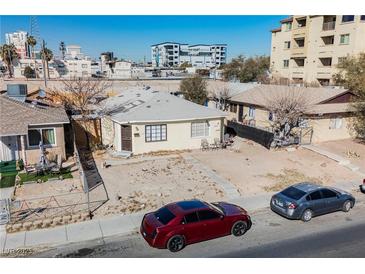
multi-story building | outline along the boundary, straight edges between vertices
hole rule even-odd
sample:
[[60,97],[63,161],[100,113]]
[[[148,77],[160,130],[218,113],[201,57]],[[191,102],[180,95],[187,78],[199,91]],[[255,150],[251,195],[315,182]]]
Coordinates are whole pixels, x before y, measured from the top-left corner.
[[14,44],[15,47],[19,58],[22,59],[28,58],[29,56],[29,48],[27,44],[28,33],[25,31],[16,31],[18,32],[11,33],[7,33],[5,34],[5,38],[6,44]]
[[65,59],[68,60],[90,60],[90,57],[85,55],[82,51],[81,48],[81,46],[77,45],[67,45],[66,48]]
[[319,15],[317,16],[293,16],[281,21],[281,27],[272,30],[271,57],[271,67],[273,79],[283,82],[328,85],[333,84],[333,76],[337,71],[337,66],[341,59],[348,56],[353,56],[365,51],[365,15]]
[[151,51],[152,67],[175,67],[179,66],[184,63],[188,63],[194,67],[204,68],[217,67],[226,64],[227,44],[213,44],[209,45],[203,44],[192,45],[184,44],[173,42],[163,42],[165,43],[156,44],[151,46]]

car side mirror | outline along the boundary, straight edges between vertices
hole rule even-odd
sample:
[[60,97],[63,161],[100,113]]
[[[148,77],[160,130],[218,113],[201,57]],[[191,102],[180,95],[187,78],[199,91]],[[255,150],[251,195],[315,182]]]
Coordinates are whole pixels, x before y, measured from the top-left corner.
[[340,194],[336,194],[336,196],[338,199],[342,196]]

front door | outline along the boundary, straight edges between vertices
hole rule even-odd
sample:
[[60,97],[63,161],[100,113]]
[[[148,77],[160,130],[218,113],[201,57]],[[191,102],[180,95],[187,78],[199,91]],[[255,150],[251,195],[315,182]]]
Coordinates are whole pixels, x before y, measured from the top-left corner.
[[132,151],[132,130],[131,126],[127,125],[122,125],[121,128],[121,144],[122,150],[127,151]]
[[0,161],[8,161],[17,160],[18,158],[18,152],[17,137],[15,136],[2,136],[4,137],[0,137],[0,147],[1,151],[0,156]]
[[243,105],[239,105],[238,120],[240,122],[244,121],[243,120]]

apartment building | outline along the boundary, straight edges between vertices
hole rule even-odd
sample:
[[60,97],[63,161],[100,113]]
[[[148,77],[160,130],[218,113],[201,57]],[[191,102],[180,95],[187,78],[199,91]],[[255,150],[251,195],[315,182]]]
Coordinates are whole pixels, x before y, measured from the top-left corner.
[[20,31],[22,30],[12,33],[6,33],[5,36],[5,40],[6,44],[14,44],[15,47],[18,55],[20,59],[28,58],[30,53],[29,50],[29,48],[27,44],[28,33],[25,31]]
[[324,15],[320,16],[293,16],[280,21],[281,27],[271,30],[272,35],[271,52],[271,66],[273,79],[278,80],[282,83],[286,82],[295,83],[319,84],[324,86],[333,84],[332,76],[337,72],[337,66],[341,59],[345,57],[355,55],[365,51],[365,15]]
[[188,63],[194,67],[203,68],[217,67],[226,64],[227,44],[200,44],[192,45],[184,44],[173,42],[163,42],[165,43],[156,44],[151,46],[151,51],[152,67],[175,67],[179,66],[184,63]]

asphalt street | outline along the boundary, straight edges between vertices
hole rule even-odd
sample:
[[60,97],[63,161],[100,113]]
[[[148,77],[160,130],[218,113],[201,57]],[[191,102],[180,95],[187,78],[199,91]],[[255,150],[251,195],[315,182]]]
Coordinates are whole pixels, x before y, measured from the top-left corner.
[[250,257],[260,258],[281,257],[328,257],[332,258],[349,257],[360,257],[365,258],[365,196],[360,196],[355,207],[349,213],[337,212],[317,217],[306,223],[299,221],[288,220],[272,212],[267,208],[251,213],[253,224],[252,228],[242,237],[228,236],[187,246],[181,251],[177,253],[172,253],[167,250],[150,248],[138,232],[128,235],[122,235],[104,240],[78,243],[62,246],[34,254],[31,257],[94,257],[130,258],[153,257],[157,258],[174,257],[202,258],[207,257],[237,257],[241,258]]

